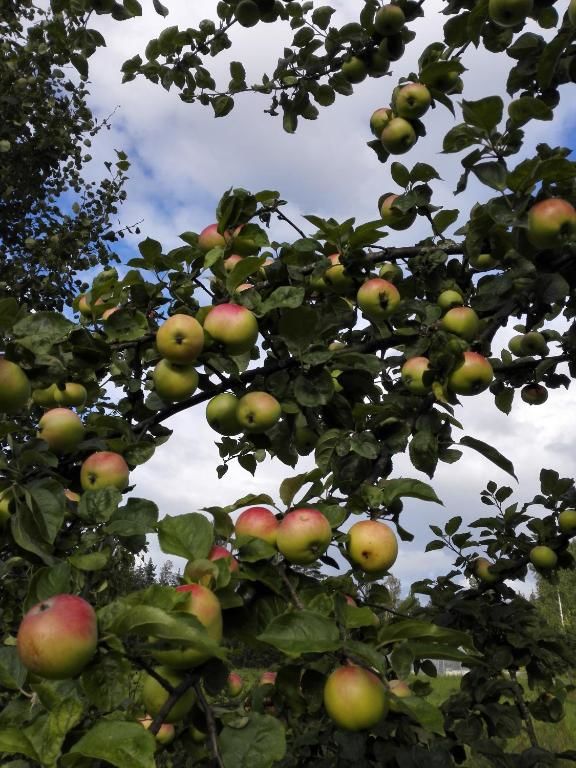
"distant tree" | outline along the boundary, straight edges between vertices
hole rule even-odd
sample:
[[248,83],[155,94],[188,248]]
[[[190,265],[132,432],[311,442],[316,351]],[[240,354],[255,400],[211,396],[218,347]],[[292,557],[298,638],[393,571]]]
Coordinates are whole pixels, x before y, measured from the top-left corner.
[[[531,596],[531,600],[542,614],[548,626],[572,635],[576,632],[576,573],[572,570],[559,570],[554,580],[544,578],[536,572],[536,590]],[[569,547],[570,553],[576,558],[576,543],[572,542]]]
[[164,586],[177,586],[180,582],[180,574],[175,569],[174,563],[170,560],[166,560],[162,565],[158,579],[158,583]]

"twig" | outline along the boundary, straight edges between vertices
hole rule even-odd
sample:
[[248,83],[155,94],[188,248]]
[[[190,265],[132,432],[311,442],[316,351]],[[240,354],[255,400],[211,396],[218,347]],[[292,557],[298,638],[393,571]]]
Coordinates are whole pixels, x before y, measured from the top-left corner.
[[289,592],[291,596],[294,603],[299,610],[305,610],[305,607],[301,599],[295,590],[287,575],[285,566],[283,564],[278,567],[279,573]]
[[192,675],[188,675],[174,688],[169,682],[157,675],[154,675],[155,679],[170,693],[168,697],[154,718],[149,730],[154,736],[157,734],[166,717],[172,708],[186,691],[195,685],[196,677]]
[[514,683],[513,687],[515,700],[526,725],[526,729],[531,745],[536,748],[540,746],[536,734],[529,710],[523,697],[523,690],[517,679],[516,671],[512,669],[509,672],[510,676]]
[[205,715],[211,749],[215,763],[220,768],[225,768],[220,752],[217,737],[217,733],[216,724],[212,710],[205,696],[199,681],[194,682],[194,689]]

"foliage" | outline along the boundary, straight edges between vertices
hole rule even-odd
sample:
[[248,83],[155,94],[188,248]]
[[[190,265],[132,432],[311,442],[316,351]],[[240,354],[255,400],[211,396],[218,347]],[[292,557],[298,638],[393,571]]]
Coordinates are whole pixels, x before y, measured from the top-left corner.
[[[545,579],[536,573],[536,590],[532,597],[534,603],[543,615],[546,625],[558,632],[565,632],[573,635],[576,624],[576,608],[574,604],[574,572],[569,570],[561,570],[554,579]],[[573,542],[568,549],[573,557],[576,553]]]

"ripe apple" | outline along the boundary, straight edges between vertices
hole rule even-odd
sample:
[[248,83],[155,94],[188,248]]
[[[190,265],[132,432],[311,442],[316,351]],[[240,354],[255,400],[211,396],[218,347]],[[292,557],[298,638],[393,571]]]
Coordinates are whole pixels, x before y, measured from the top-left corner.
[[296,427],[294,433],[294,446],[298,454],[302,456],[309,455],[315,448],[318,442],[318,435],[310,428],[306,426],[301,427]]
[[423,116],[428,110],[432,102],[432,97],[426,85],[419,83],[410,83],[396,89],[393,99],[393,108],[395,113],[398,117],[410,120],[417,119]]
[[463,355],[463,360],[460,364],[450,375],[448,379],[448,387],[456,394],[466,396],[479,394],[488,388],[493,379],[493,370],[491,365],[487,359],[481,354],[474,352],[466,351]]
[[323,277],[325,284],[331,288],[335,292],[341,294],[349,293],[354,287],[354,280],[345,272],[345,268],[340,262],[340,255],[337,253],[328,257],[332,264],[325,272]]
[[81,420],[77,414],[70,410],[65,408],[55,408],[45,412],[39,422],[39,428],[38,436],[48,444],[51,450],[57,453],[65,453],[74,450],[78,444],[83,438],[85,429]]
[[469,260],[470,265],[477,271],[489,271],[499,266],[500,262],[489,253],[482,253],[470,255]]
[[394,263],[390,262],[381,266],[379,270],[379,277],[389,282],[394,283],[399,281],[403,279],[403,272],[400,266]]
[[550,352],[544,336],[542,333],[536,331],[532,331],[523,335],[521,345],[522,353],[527,356],[534,355],[545,357]]
[[103,314],[105,309],[104,305],[105,303],[101,297],[94,302],[92,302],[91,292],[87,292],[80,297],[78,304],[78,310],[82,316],[91,319],[100,318]]
[[278,549],[285,557],[290,562],[301,565],[313,564],[327,549],[332,539],[332,531],[329,521],[321,511],[310,508],[299,508],[287,513],[281,521],[278,529],[276,542]]
[[120,306],[116,306],[105,310],[102,314],[102,319],[103,321],[107,321],[111,316],[121,308]]
[[521,334],[512,337],[508,343],[508,348],[512,354],[518,357],[521,357],[525,355],[523,343],[524,336]]
[[19,411],[26,405],[31,395],[31,386],[25,372],[16,364],[0,356],[0,412],[7,413],[11,413]]
[[264,432],[270,429],[279,421],[282,411],[280,403],[273,396],[266,392],[256,391],[252,391],[240,398],[238,404],[236,413],[238,421],[243,429],[247,432],[252,433],[259,433]]
[[425,357],[421,356],[417,356],[406,361],[402,367],[401,372],[401,376],[402,382],[411,393],[418,394],[427,394],[430,390],[430,386],[423,383],[423,375],[429,368],[429,360]]
[[[162,723],[155,737],[158,743],[164,745],[170,744],[175,739],[175,730],[173,725],[169,723]],[[153,723],[154,719],[148,715],[138,721],[145,729],[149,729]]]
[[370,127],[373,134],[378,138],[380,138],[382,131],[393,117],[393,113],[391,109],[387,107],[382,107],[374,111],[370,119]]
[[398,289],[390,282],[381,278],[371,278],[364,283],[359,289],[357,293],[357,301],[358,305],[366,317],[370,319],[386,319],[391,316],[400,302],[400,295]]
[[377,33],[383,36],[387,36],[395,34],[401,31],[406,21],[405,15],[400,6],[391,4],[384,4],[376,13],[374,19],[374,28]]
[[403,154],[410,150],[417,141],[417,137],[413,127],[406,119],[399,117],[394,117],[383,130],[380,137],[380,140],[384,148],[391,154]]
[[443,330],[454,334],[467,341],[471,341],[475,339],[478,333],[480,326],[480,322],[477,314],[472,308],[468,307],[457,306],[447,311],[440,323]]
[[474,574],[478,580],[482,581],[488,584],[494,583],[500,580],[499,576],[491,571],[492,563],[487,558],[481,557],[477,557],[474,562]]
[[536,203],[530,210],[528,214],[528,238],[536,248],[553,248],[568,240],[572,240],[576,234],[576,211],[570,203],[560,198],[550,198]]
[[242,256],[238,254],[232,254],[224,260],[223,265],[225,272],[229,274],[233,271],[234,267],[243,260]]
[[221,559],[227,559],[230,571],[235,572],[239,570],[238,561],[233,556],[231,552],[226,548],[220,545],[214,545],[211,549],[208,555],[208,559],[213,561]]
[[53,397],[58,405],[69,407],[81,407],[85,404],[87,397],[87,390],[83,385],[75,382],[66,382],[63,387],[55,386],[53,393]]
[[[169,697],[169,693],[157,679],[145,673],[143,680],[142,691],[142,701],[147,712],[154,717],[158,714]],[[188,688],[176,702],[164,717],[165,723],[175,723],[183,719],[192,708],[196,700],[195,693],[192,688]],[[175,671],[167,667],[156,667],[155,672],[175,688],[182,682],[183,678]]]
[[218,232],[218,226],[216,222],[204,228],[200,233],[198,239],[198,245],[201,250],[206,253],[216,247],[220,247],[224,248],[226,244],[226,240],[224,236]]
[[250,351],[255,344],[258,336],[258,324],[256,318],[252,312],[241,305],[226,303],[215,306],[208,314],[204,322],[204,329],[212,339],[224,345],[226,352],[231,355],[239,355]]
[[489,0],[488,9],[489,18],[497,25],[503,27],[513,27],[525,21],[527,16],[533,11],[533,0]]
[[534,384],[529,384],[522,388],[521,393],[521,397],[523,401],[531,405],[539,405],[544,403],[548,398],[548,392],[545,386]]
[[357,666],[342,666],[333,671],[327,678],[323,693],[324,705],[329,716],[340,728],[351,731],[358,731],[374,727],[388,713],[388,703],[386,690],[382,682],[373,672]]
[[191,316],[183,314],[175,314],[163,322],[156,333],[156,346],[161,356],[171,362],[183,364],[189,364],[195,361],[198,356],[202,351],[204,344],[204,332],[199,322]]
[[236,521],[235,526],[235,532],[237,536],[244,537],[250,537],[260,539],[275,547],[279,525],[279,521],[271,510],[264,507],[255,506],[247,509],[242,512]]
[[343,75],[349,83],[356,84],[362,82],[366,77],[368,72],[366,63],[360,58],[356,56],[351,56],[344,61],[341,66],[341,71]]
[[560,531],[565,534],[571,535],[576,532],[576,509],[567,509],[559,512],[558,521]]
[[129,478],[129,469],[127,464],[123,457],[117,453],[109,451],[100,451],[92,454],[83,462],[80,474],[80,479],[83,490],[97,490],[111,486],[123,491],[128,484]]
[[438,297],[437,302],[438,306],[444,311],[450,310],[455,307],[463,305],[464,301],[463,297],[458,291],[451,289],[443,290]]
[[[176,591],[185,593],[189,596],[187,601],[177,608],[196,617],[205,628],[208,636],[217,643],[221,643],[223,631],[223,625],[221,607],[219,600],[211,590],[200,584],[195,583],[176,587]],[[195,667],[211,658],[211,654],[187,642],[173,649],[163,650],[152,649],[152,654],[158,662],[172,669],[183,670]]]
[[385,225],[397,231],[408,229],[414,223],[417,214],[415,209],[411,209],[405,212],[402,211],[398,208],[392,206],[399,196],[394,194],[388,194],[381,197],[379,201],[379,209],[381,217]]
[[551,569],[556,566],[558,558],[555,552],[550,547],[543,545],[539,545],[531,548],[529,555],[530,560],[535,567],[539,569]]
[[180,365],[162,358],[155,367],[152,376],[155,390],[159,397],[166,403],[177,402],[181,401],[193,394],[197,387],[199,378],[196,369],[191,365]]
[[409,686],[405,681],[397,679],[389,680],[388,687],[395,697],[400,698],[407,698],[412,696],[412,691]]
[[81,597],[68,594],[60,594],[49,598],[33,606],[25,615],[18,630],[17,641],[18,654],[23,665],[32,673],[49,680],[62,680],[74,677],[80,673],[95,654],[98,640],[96,615],[92,606]]
[[0,530],[4,528],[8,522],[11,516],[10,506],[11,496],[10,492],[8,490],[4,490],[0,492]]
[[277,672],[271,671],[266,671],[261,674],[259,681],[259,685],[275,685],[277,677]]
[[237,418],[237,410],[239,401],[237,397],[230,393],[220,393],[210,400],[206,408],[206,418],[210,427],[220,434],[229,436],[238,434],[242,431],[242,427]]
[[239,695],[243,691],[244,683],[242,677],[236,672],[230,672],[227,679],[227,689],[230,696],[235,697]]
[[349,556],[352,562],[361,568],[365,573],[375,574],[388,571],[397,559],[398,551],[398,544],[396,536],[388,525],[376,520],[364,520],[356,523],[348,530],[349,539],[347,547]]

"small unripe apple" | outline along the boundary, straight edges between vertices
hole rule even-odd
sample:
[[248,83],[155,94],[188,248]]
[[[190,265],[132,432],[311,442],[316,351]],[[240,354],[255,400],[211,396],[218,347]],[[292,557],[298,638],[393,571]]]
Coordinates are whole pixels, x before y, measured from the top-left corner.
[[[158,714],[171,694],[164,688],[158,680],[150,675],[145,674],[142,689],[142,699],[145,709],[154,717]],[[165,723],[175,723],[183,719],[192,708],[196,700],[195,693],[192,688],[188,688],[176,702],[164,717]],[[175,688],[183,681],[182,675],[167,667],[156,667],[155,672]]]
[[79,442],[83,439],[84,433],[84,426],[81,420],[77,414],[70,410],[65,408],[55,408],[45,412],[39,422],[39,428],[38,437],[45,441],[53,452],[60,453],[66,453],[75,449]]
[[389,281],[387,282],[395,283],[403,279],[403,272],[400,266],[396,263],[388,262],[380,267],[378,276],[383,279]]
[[80,479],[83,490],[97,490],[111,486],[123,491],[128,484],[129,476],[129,469],[127,464],[123,457],[117,453],[109,451],[100,451],[92,454],[82,464],[80,475]]
[[572,535],[576,532],[576,509],[567,509],[559,512],[558,521],[559,527],[562,533]]
[[226,244],[226,240],[224,236],[217,231],[218,225],[215,223],[206,227],[200,232],[198,240],[198,246],[203,252],[207,252],[216,247],[220,247],[224,248]]
[[51,384],[49,387],[36,389],[32,390],[32,398],[35,404],[44,408],[51,408],[56,406],[57,402],[55,398],[55,391],[57,388],[57,384]]
[[341,294],[345,294],[354,289],[354,280],[346,273],[344,265],[341,264],[339,254],[335,253],[328,257],[332,264],[325,272],[323,278],[326,285],[334,292]]
[[388,525],[376,520],[365,520],[354,523],[348,532],[349,539],[347,547],[349,556],[353,563],[358,566],[365,572],[370,574],[385,573],[395,563],[398,553],[398,542],[394,533]]
[[526,354],[524,350],[523,342],[524,336],[521,334],[512,337],[508,343],[508,348],[512,354],[518,357],[522,357]]
[[231,355],[240,355],[250,351],[255,344],[258,336],[258,325],[255,315],[247,308],[236,304],[227,303],[217,305],[209,312],[204,321],[204,329],[213,340],[223,344],[226,352]]
[[82,384],[75,382],[66,382],[63,387],[59,386],[55,386],[53,393],[53,397],[58,405],[69,407],[81,407],[85,404],[87,397],[87,390]]
[[506,28],[516,26],[525,21],[527,16],[533,11],[533,0],[489,0],[488,9],[488,13],[491,20],[499,26]]
[[332,539],[332,531],[329,521],[321,511],[313,508],[298,508],[287,513],[282,520],[278,528],[276,544],[279,550],[289,562],[301,565],[306,565],[315,562],[327,549]]
[[438,297],[437,302],[438,305],[444,312],[458,306],[462,306],[464,302],[462,295],[458,291],[451,289],[443,290]]
[[372,672],[357,666],[342,666],[333,671],[327,678],[323,693],[324,705],[329,716],[338,726],[346,730],[359,731],[374,727],[384,718],[388,711],[388,703],[386,690],[381,680]]
[[204,343],[204,333],[202,327],[198,321],[189,315],[181,314],[175,314],[163,322],[156,334],[156,346],[161,356],[171,362],[183,364],[189,364],[194,362],[203,349]]
[[480,322],[477,314],[471,307],[454,307],[446,312],[440,323],[442,329],[454,334],[467,341],[471,341],[475,339],[478,333],[480,326]]
[[530,210],[528,214],[528,237],[534,246],[541,248],[553,248],[562,244],[566,241],[573,240],[576,235],[576,210],[569,202],[560,198],[550,198],[536,203]]
[[395,697],[400,698],[407,698],[413,695],[412,691],[409,686],[405,681],[399,679],[395,679],[388,682],[388,687]]
[[494,583],[500,580],[499,576],[491,571],[492,563],[487,558],[481,557],[477,557],[474,562],[474,574],[478,580],[482,581],[488,584]]
[[155,390],[158,396],[166,403],[179,402],[193,394],[198,385],[199,378],[198,373],[192,365],[181,365],[162,358],[155,367],[152,376]]
[[380,138],[382,131],[393,117],[393,113],[391,109],[387,107],[382,107],[374,111],[370,119],[370,127],[372,132],[376,138]]
[[534,547],[530,550],[529,557],[533,565],[537,568],[546,570],[554,568],[557,564],[558,558],[555,552],[550,547],[543,545],[539,545]]
[[423,378],[424,374],[429,368],[429,360],[425,357],[421,356],[417,356],[406,361],[402,367],[401,372],[401,378],[404,385],[410,392],[421,395],[426,394],[430,391],[430,386],[423,383]]
[[523,354],[527,356],[533,355],[544,356],[548,355],[549,349],[544,336],[542,333],[535,331],[530,331],[522,336],[522,344],[521,346]]
[[279,525],[279,521],[271,510],[264,507],[255,506],[247,509],[242,512],[236,521],[235,526],[236,535],[242,537],[250,537],[260,539],[275,547]]
[[474,254],[469,257],[469,263],[476,271],[489,271],[499,266],[499,260],[495,258],[489,253],[482,253],[478,254]]
[[394,35],[401,31],[405,24],[406,20],[405,14],[399,5],[385,4],[376,13],[374,19],[374,28],[377,33],[384,36]]
[[417,214],[415,209],[411,209],[405,212],[402,211],[398,208],[392,206],[399,196],[394,194],[390,194],[381,196],[379,203],[379,210],[383,223],[393,229],[399,231],[407,229],[414,223]]
[[371,278],[364,283],[359,289],[357,293],[357,302],[364,315],[370,319],[387,319],[394,311],[400,302],[400,295],[398,289],[390,282],[381,278]]
[[545,386],[534,384],[529,384],[522,388],[521,395],[522,400],[528,404],[533,405],[539,405],[545,403],[548,398],[548,392]]
[[242,426],[239,422],[237,416],[237,411],[239,399],[231,393],[220,393],[210,400],[206,408],[206,418],[210,427],[220,434],[229,436],[239,434],[242,430]]
[[406,119],[399,117],[394,117],[383,130],[380,137],[380,140],[384,148],[391,154],[403,154],[409,151],[415,144],[417,140],[417,136],[412,125]]
[[423,116],[428,110],[432,102],[432,97],[426,85],[419,83],[410,83],[398,88],[395,92],[392,106],[396,115],[401,118],[409,120],[417,119]]
[[341,71],[343,75],[349,83],[356,84],[361,82],[366,78],[368,71],[366,63],[362,59],[357,56],[351,56],[344,61],[341,66]]
[[236,415],[239,423],[244,430],[249,433],[261,433],[270,429],[279,421],[282,411],[280,403],[273,396],[266,392],[256,391],[248,393],[239,399]]
[[235,697],[239,695],[243,691],[244,683],[242,677],[236,672],[230,672],[227,679],[227,689],[230,696]]
[[[173,725],[169,723],[162,723],[155,737],[156,741],[160,744],[165,745],[169,744],[175,739],[175,730]],[[147,731],[153,723],[153,717],[147,716],[138,721]]]
[[467,351],[463,355],[463,360],[460,364],[450,375],[448,379],[448,386],[456,394],[465,396],[478,394],[486,390],[490,385],[493,379],[493,370],[489,361],[479,353]]
[[318,435],[310,428],[306,426],[301,427],[296,427],[294,434],[294,446],[298,454],[302,456],[309,455],[315,448],[318,442]]
[[13,413],[22,409],[27,403],[31,395],[31,385],[26,375],[20,366],[0,356],[0,412],[7,413]]

